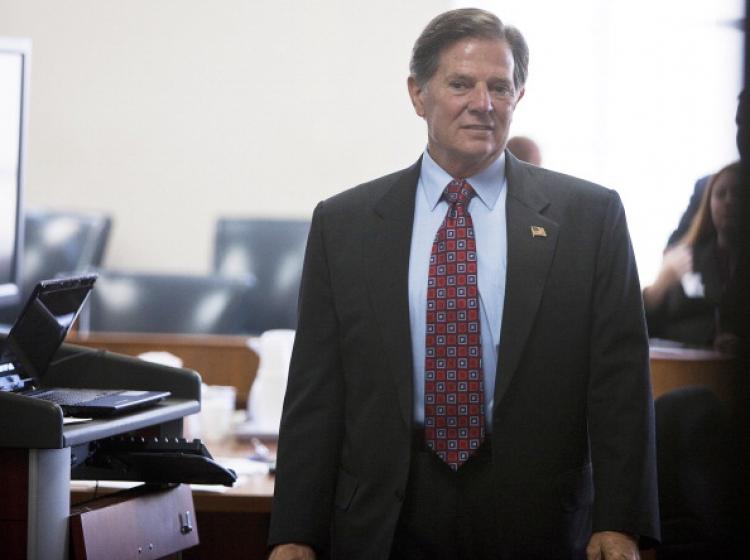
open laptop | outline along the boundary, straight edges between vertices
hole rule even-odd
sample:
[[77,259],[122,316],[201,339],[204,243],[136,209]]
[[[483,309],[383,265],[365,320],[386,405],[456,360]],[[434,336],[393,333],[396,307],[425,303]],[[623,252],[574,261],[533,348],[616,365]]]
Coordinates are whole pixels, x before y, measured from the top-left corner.
[[95,283],[97,275],[88,275],[79,277],[41,281],[36,286],[10,331],[0,353],[0,390],[13,392],[59,404],[66,416],[98,417],[106,416],[154,404],[171,394],[167,391],[113,390],[45,387],[44,376],[55,354],[63,342]]

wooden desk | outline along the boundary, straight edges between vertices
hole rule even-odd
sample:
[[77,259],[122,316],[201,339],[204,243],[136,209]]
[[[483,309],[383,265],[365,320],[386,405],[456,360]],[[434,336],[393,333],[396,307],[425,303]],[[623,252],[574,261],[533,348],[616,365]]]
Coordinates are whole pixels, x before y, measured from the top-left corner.
[[255,378],[259,360],[257,354],[247,345],[248,337],[244,336],[129,333],[86,333],[74,332],[69,335],[66,341],[78,345],[104,349],[122,354],[133,356],[152,351],[166,351],[179,357],[183,362],[183,367],[197,371],[205,383],[215,385],[229,385],[237,388],[237,408],[245,408],[250,387]]
[[[205,492],[197,491],[193,493],[197,511],[270,513],[274,488],[274,477],[270,475],[253,475],[244,477],[240,484],[237,484],[223,493]],[[208,448],[214,457],[248,457],[253,451],[253,444],[233,440],[223,444],[208,444]],[[266,442],[271,451],[275,453],[275,444]]]
[[[199,372],[204,382],[219,385],[230,385],[237,388],[237,408],[245,408],[249,390],[255,378],[259,360],[257,354],[247,345],[248,337],[240,336],[128,333],[70,333],[68,342],[85,346],[106,349],[111,351],[133,356],[150,351],[167,351],[182,359],[185,367]],[[670,390],[689,385],[704,385],[712,389],[722,400],[731,401],[735,374],[733,360],[712,350],[651,347],[650,354],[652,389],[655,398]]]
[[732,403],[737,379],[736,362],[730,357],[709,349],[676,348],[652,346],[650,352],[651,378],[654,399],[669,391],[691,385],[700,385],[708,387],[722,400],[728,403]]

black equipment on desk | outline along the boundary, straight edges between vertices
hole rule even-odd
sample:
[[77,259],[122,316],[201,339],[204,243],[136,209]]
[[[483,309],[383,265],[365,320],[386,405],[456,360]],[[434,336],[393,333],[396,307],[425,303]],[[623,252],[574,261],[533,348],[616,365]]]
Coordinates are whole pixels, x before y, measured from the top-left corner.
[[233,485],[237,478],[236,472],[218,464],[200,440],[187,441],[183,438],[156,437],[116,436],[91,443],[89,457],[81,464],[73,468],[71,474],[72,479],[142,481],[148,483],[181,483]]
[[170,395],[170,391],[156,391],[116,389],[95,389],[84,387],[50,387],[45,378],[54,356],[62,344],[68,332],[81,310],[96,281],[96,274],[76,277],[41,281],[37,284],[0,349],[0,390],[10,390],[26,396],[48,401],[59,405],[67,416],[103,417],[155,405]]
[[[0,391],[0,455],[11,458],[10,464],[0,459],[2,474],[15,473],[6,480],[3,495],[12,497],[1,501],[0,509],[10,531],[2,529],[3,541],[0,556],[8,556],[8,551],[31,551],[34,558],[57,558],[67,551],[72,539],[67,527],[71,512],[70,497],[71,464],[80,465],[85,462],[96,443],[109,437],[133,433],[177,437],[183,433],[183,418],[200,410],[200,376],[195,371],[147,362],[133,357],[63,343],[44,374],[45,386],[105,389],[129,388],[152,391],[169,391],[172,395],[156,406],[143,408],[133,412],[85,422],[66,422],[59,406],[48,401],[9,391]],[[130,543],[132,533],[122,534],[132,519],[152,519],[151,497],[147,497],[147,510],[129,508],[124,523],[106,522],[111,529],[95,531],[123,539],[117,542]],[[159,524],[151,523],[148,527],[156,527],[159,538],[166,534],[161,528],[180,512],[193,511],[188,502],[180,501],[174,515],[159,517]],[[154,545],[156,551],[167,554],[167,549],[159,547],[160,540],[137,540]],[[0,333],[0,344],[6,340],[5,334]],[[104,476],[88,478],[101,481]],[[198,535],[195,529],[188,535]],[[142,534],[138,538],[153,538]]]

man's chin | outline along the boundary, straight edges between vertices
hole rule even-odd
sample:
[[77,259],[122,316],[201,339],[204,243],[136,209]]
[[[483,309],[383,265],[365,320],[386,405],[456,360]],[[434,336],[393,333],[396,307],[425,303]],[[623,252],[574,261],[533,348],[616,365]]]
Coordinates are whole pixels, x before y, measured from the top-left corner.
[[481,145],[467,146],[461,153],[461,158],[468,162],[480,163],[484,161],[492,161],[498,157],[502,151],[496,144],[491,145]]
[[493,161],[502,153],[502,149],[495,143],[489,143],[467,142],[459,146],[453,145],[451,150],[446,150],[434,149],[428,146],[430,156],[444,169],[452,174],[461,173],[463,177],[468,177],[481,171]]

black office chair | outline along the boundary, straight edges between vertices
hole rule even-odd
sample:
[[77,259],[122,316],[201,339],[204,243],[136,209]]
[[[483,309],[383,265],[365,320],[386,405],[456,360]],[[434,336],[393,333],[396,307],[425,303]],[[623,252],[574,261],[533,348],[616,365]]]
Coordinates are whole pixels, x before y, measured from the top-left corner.
[[662,531],[662,543],[656,549],[656,557],[661,560],[684,560],[710,558],[730,558],[731,542],[728,510],[730,503],[729,487],[731,442],[728,416],[724,406],[709,389],[699,386],[691,386],[672,391],[661,396],[655,402],[656,435],[660,508]]
[[243,325],[248,312],[248,301],[253,289],[252,280],[192,275],[135,273],[102,271],[81,315],[80,326],[81,331],[205,334],[242,334],[246,332]]
[[214,272],[225,277],[255,278],[256,284],[255,296],[248,311],[247,327],[250,332],[257,333],[276,328],[296,328],[298,295],[305,249],[310,225],[309,220],[238,218],[221,218],[217,221],[214,249]]
[[111,230],[112,220],[110,216],[102,213],[91,213],[38,209],[28,209],[25,214],[24,245],[21,264],[22,278],[21,294],[22,302],[15,306],[0,311],[0,323],[12,323],[15,319],[28,295],[39,280],[87,272],[101,265]]

